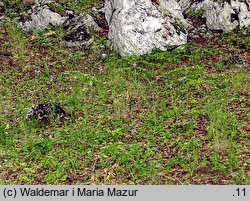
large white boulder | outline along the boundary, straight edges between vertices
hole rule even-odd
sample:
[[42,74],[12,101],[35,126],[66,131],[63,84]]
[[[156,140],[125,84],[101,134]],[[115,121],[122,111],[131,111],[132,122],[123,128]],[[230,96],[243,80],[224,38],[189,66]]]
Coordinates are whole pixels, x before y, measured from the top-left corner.
[[176,21],[176,17],[166,14],[162,11],[159,11],[164,7],[163,5],[160,9],[158,5],[153,5],[151,0],[105,0],[105,13],[109,26],[109,38],[112,42],[113,48],[117,51],[122,55],[141,55],[150,53],[154,48],[158,48],[162,50],[166,50],[170,46],[176,46],[187,43],[187,35],[183,23]]

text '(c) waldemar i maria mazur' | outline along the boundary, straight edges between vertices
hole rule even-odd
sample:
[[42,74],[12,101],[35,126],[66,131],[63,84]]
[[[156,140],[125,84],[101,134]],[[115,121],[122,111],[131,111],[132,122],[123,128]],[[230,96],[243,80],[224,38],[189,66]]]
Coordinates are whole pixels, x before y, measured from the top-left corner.
[[61,197],[74,196],[78,197],[87,196],[114,196],[132,196],[130,197],[136,196],[139,190],[129,189],[118,189],[115,187],[113,188],[101,189],[97,188],[93,189],[83,188],[73,188],[69,190],[70,189],[59,189],[53,190],[55,189],[35,188],[20,188],[20,192],[22,197],[31,197],[35,196],[48,197],[46,196],[53,197]]

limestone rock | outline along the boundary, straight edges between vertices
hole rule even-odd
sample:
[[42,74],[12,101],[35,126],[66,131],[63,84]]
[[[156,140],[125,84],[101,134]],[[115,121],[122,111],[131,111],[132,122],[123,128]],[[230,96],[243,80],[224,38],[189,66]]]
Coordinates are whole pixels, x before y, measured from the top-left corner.
[[239,27],[242,28],[250,25],[250,11],[249,0],[239,0],[221,1],[203,0],[205,1],[198,2],[193,5],[193,9],[204,9],[205,11],[204,17],[206,17],[206,23],[208,28],[212,30],[232,31],[233,30]]
[[236,19],[232,19],[231,16],[235,14],[234,10],[233,10],[228,2],[225,2],[223,5],[209,0],[205,0],[205,1],[203,4],[206,11],[205,14],[206,19],[206,23],[209,29],[214,30],[218,30],[229,31],[234,29],[239,25],[237,20]]
[[175,23],[180,26],[182,26],[183,29],[186,29],[189,25],[187,21],[184,17],[182,11],[183,13],[183,10],[180,5],[176,0],[159,0],[159,9],[161,13],[165,16],[168,16],[175,19]]
[[194,4],[192,3],[196,1],[192,0],[194,1],[190,0],[176,0],[180,6],[182,10],[182,12],[188,9],[191,5],[192,4]]
[[62,25],[65,32],[65,35],[62,42],[64,46],[71,47],[75,47],[83,49],[88,48],[93,42],[93,38],[91,35],[96,31],[101,30],[91,15],[76,14],[72,11],[66,11],[66,15],[62,16],[58,13],[53,11],[49,8],[48,3],[55,2],[51,0],[36,0],[36,3],[29,12],[30,12],[30,20],[26,21],[20,23],[22,28],[25,30],[42,29],[46,28],[52,25]]
[[31,20],[23,22],[20,23],[22,28],[26,30],[33,29],[42,29],[46,28],[51,25],[62,25],[63,23],[66,19],[66,17],[63,17],[59,14],[50,10],[48,6],[45,4],[43,5],[39,4],[35,4],[32,8],[31,13],[31,17],[30,15]]
[[[187,35],[184,28],[177,23],[175,18],[164,15],[156,5],[153,5],[151,0],[105,0],[105,13],[109,26],[109,33],[108,35],[113,44],[113,48],[117,51],[122,55],[141,55],[150,53],[154,48],[158,48],[162,50],[166,50],[170,46],[177,46],[183,44],[187,42]],[[161,9],[164,7],[163,5]]]
[[27,120],[31,120],[34,119],[38,120],[49,119],[51,114],[54,112],[55,113],[53,115],[55,120],[58,117],[64,117],[66,114],[66,112],[61,108],[59,104],[53,105],[48,103],[44,103],[42,104],[34,104],[28,111],[26,117]]
[[85,15],[80,15],[79,18],[79,22],[82,22],[87,28],[89,32],[94,31],[99,31],[100,29],[100,28],[97,23],[96,23],[91,15],[87,14]]
[[174,17],[179,18],[184,18],[182,14],[182,10],[180,4],[175,0],[160,0],[159,3],[159,10],[165,14],[167,15],[168,14]]
[[34,0],[36,4],[44,5],[51,2],[54,2],[54,0]]
[[246,1],[246,3],[240,2],[239,5],[239,9],[240,11],[238,16],[239,18],[239,23],[240,27],[246,27],[250,25],[250,1]]
[[91,32],[96,31],[100,29],[98,25],[95,22],[93,18],[89,15],[79,15],[71,14],[68,19],[67,18],[63,24],[63,27],[66,33],[64,39],[63,44],[68,47],[75,47],[84,49],[88,47],[92,44],[94,40],[92,36],[91,37]]

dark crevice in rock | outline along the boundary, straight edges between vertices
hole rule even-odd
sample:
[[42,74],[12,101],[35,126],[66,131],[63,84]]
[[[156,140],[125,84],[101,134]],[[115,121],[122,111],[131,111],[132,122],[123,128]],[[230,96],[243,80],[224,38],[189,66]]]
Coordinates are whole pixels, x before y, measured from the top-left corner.
[[239,11],[235,9],[234,8],[234,13],[231,14],[231,22],[237,21],[238,23],[239,21]]
[[114,14],[117,10],[118,9],[113,9],[110,17],[108,25],[109,23],[110,25],[113,19]]
[[[81,41],[85,40],[85,41],[90,39],[91,37],[91,35],[87,32],[87,28],[83,25],[80,26],[75,29],[70,30],[63,38],[63,40],[68,41],[66,42],[73,41]],[[67,27],[63,27],[67,30],[69,27],[70,26],[65,26]]]
[[92,13],[92,16],[94,20],[97,24],[98,26],[104,30],[108,30],[109,28],[108,23],[105,17],[105,13],[101,13],[103,12],[97,14],[97,15]]
[[157,0],[151,0],[152,4],[156,6],[159,6],[159,1]]

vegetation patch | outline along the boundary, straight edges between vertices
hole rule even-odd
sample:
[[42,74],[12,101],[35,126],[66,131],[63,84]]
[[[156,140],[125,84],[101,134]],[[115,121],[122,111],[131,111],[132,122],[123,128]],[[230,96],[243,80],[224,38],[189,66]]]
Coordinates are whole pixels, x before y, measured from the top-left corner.
[[[0,95],[0,184],[7,184],[249,184],[249,129],[249,67],[250,63],[249,36],[244,34],[245,30],[210,38],[205,45],[193,41],[176,49],[163,52],[156,50],[151,55],[121,57],[102,47],[106,39],[100,38],[92,49],[84,51],[63,48],[60,43],[60,30],[55,29],[51,36],[39,35],[24,35],[13,21],[6,20],[0,22]],[[36,120],[27,121],[25,117],[29,109],[34,103],[58,103],[76,118],[74,123],[62,124],[55,122],[44,124]]]

